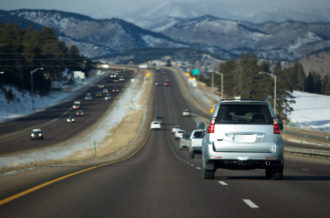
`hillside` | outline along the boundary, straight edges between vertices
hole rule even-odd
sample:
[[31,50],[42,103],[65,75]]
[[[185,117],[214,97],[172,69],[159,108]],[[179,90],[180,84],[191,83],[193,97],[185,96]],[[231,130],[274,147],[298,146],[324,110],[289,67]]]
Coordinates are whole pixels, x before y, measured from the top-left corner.
[[327,50],[314,54],[310,55],[305,58],[301,59],[300,62],[303,65],[305,73],[314,72],[322,76],[322,77],[326,75],[330,76],[330,49],[325,49]]

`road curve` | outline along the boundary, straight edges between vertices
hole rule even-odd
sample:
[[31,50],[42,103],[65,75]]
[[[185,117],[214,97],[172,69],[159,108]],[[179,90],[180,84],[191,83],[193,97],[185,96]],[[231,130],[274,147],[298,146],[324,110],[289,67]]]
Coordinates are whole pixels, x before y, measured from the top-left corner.
[[143,149],[129,160],[108,165],[73,176],[0,206],[0,215],[7,218],[16,217],[213,217],[328,217],[330,205],[330,165],[326,163],[319,163],[302,160],[286,159],[284,174],[284,180],[280,181],[265,180],[263,170],[240,171],[218,170],[214,180],[203,180],[201,174],[201,158],[197,154],[195,159],[189,159],[187,150],[179,150],[176,141],[170,131],[171,125],[178,124],[188,131],[194,130],[195,124],[192,118],[182,117],[180,112],[188,106],[180,93],[172,73],[163,70],[157,73],[156,80],[162,83],[167,79],[171,79],[171,87],[160,86],[156,88],[155,115],[160,115],[164,117],[165,127],[159,131],[152,131]]

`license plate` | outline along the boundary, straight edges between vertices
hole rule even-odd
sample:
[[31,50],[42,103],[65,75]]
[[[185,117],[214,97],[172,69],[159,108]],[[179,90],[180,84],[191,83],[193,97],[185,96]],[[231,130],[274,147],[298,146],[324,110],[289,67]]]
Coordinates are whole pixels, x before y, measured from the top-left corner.
[[234,140],[234,142],[247,143],[254,143],[256,140],[256,135],[254,134],[252,135],[235,135]]

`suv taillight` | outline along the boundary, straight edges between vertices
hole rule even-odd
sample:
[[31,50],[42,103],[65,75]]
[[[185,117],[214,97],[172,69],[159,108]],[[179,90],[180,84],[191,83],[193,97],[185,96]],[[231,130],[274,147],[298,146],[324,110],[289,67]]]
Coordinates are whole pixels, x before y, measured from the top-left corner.
[[212,119],[209,125],[208,126],[208,133],[214,133],[215,123],[215,117],[213,118]]
[[277,120],[275,119],[273,119],[274,133],[275,134],[280,134],[280,126]]

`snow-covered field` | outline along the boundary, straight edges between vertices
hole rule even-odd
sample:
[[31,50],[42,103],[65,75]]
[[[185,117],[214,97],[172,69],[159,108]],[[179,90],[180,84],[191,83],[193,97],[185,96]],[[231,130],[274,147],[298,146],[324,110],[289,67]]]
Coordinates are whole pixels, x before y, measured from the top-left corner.
[[316,130],[330,131],[330,96],[321,95],[301,92],[295,90],[293,94],[296,102],[293,107],[294,111],[289,114],[289,119],[292,125],[298,127]]
[[42,96],[35,94],[34,97],[34,106],[35,110],[32,110],[32,98],[29,91],[22,92],[13,87],[5,86],[6,91],[11,90],[15,98],[11,101],[8,101],[5,97],[3,92],[0,89],[0,122],[3,122],[7,120],[27,115],[37,111],[40,111],[46,108],[62,102],[62,101],[71,99],[75,97],[79,90],[87,87],[87,85],[99,80],[105,73],[101,71],[96,71],[95,77],[87,78],[82,81],[77,81],[72,85],[68,86],[64,86],[64,90],[70,90],[66,92],[60,91],[54,91],[50,92],[48,96]]

